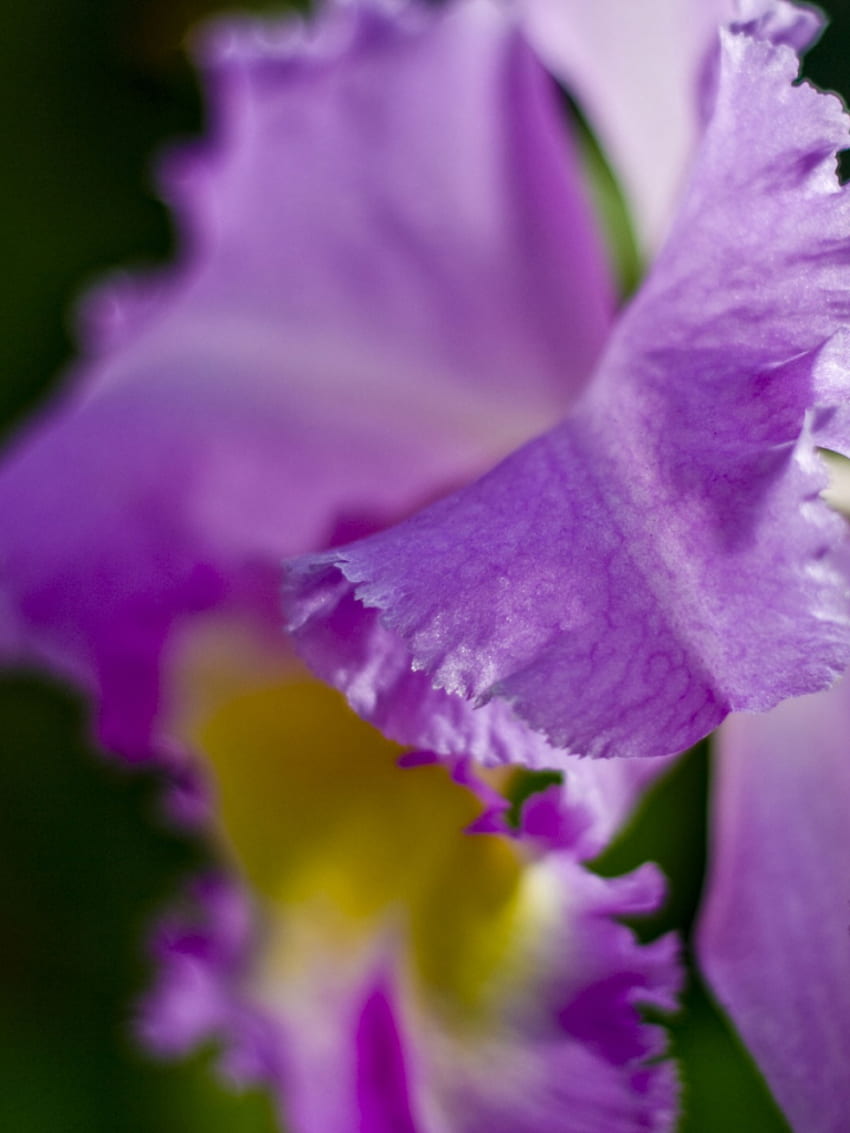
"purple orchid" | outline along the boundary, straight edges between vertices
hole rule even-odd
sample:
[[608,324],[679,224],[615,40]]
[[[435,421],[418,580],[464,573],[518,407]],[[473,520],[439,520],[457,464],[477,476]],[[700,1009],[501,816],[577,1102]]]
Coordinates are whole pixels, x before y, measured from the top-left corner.
[[667,755],[683,750],[714,729],[731,710],[765,710],[786,697],[827,688],[850,659],[845,575],[836,561],[845,526],[818,498],[827,481],[815,446],[846,446],[839,414],[848,393],[841,379],[850,306],[845,267],[850,206],[838,188],[834,155],[846,139],[847,125],[839,100],[794,84],[799,64],[792,48],[772,41],[775,25],[767,19],[723,28],[701,90],[706,121],[675,219],[647,279],[612,331],[591,381],[563,422],[517,451],[481,479],[370,539],[308,558],[291,570],[289,608],[300,651],[319,674],[347,692],[353,705],[401,742],[434,744],[434,720],[452,721],[463,749],[491,714],[516,718],[513,758],[522,758],[522,727],[579,756]]
[[[4,524],[4,652],[48,665],[90,690],[102,745],[129,760],[158,762],[170,775],[172,812],[199,822],[219,851],[221,875],[199,879],[154,934],[160,976],[138,1022],[147,1043],[165,1053],[215,1039],[233,1076],[266,1082],[277,1094],[287,1127],[302,1131],[466,1129],[669,1130],[675,1119],[677,1086],[657,1028],[641,1020],[641,1004],[671,1008],[680,978],[672,939],[641,947],[615,918],[656,906],[662,893],[653,870],[606,882],[585,868],[659,767],[562,761],[565,783],[519,808],[516,829],[503,818],[511,775],[475,769],[464,751],[443,765],[421,750],[413,765],[301,670],[279,625],[279,561],[384,526],[474,476],[566,412],[593,368],[611,324],[614,292],[574,147],[564,132],[551,82],[510,14],[488,3],[463,3],[444,13],[360,4],[328,10],[313,29],[227,23],[201,49],[214,124],[209,139],[168,159],[160,180],[177,213],[186,249],[176,269],[152,280],[114,280],[85,303],[83,361],[69,379],[64,400],[31,425],[0,471],[0,511]],[[505,762],[508,742],[493,733],[489,762]]]
[[[640,947],[614,918],[658,903],[654,872],[604,882],[585,868],[666,761],[578,758],[678,753],[736,709],[764,709],[791,695],[823,689],[850,659],[843,522],[819,498],[827,479],[815,446],[845,447],[848,208],[833,166],[848,129],[838,100],[796,84],[797,56],[819,26],[811,11],[782,2],[657,0],[614,21],[607,4],[457,0],[444,9],[362,2],[329,7],[312,27],[227,22],[201,48],[213,124],[208,140],[167,160],[160,181],[184,235],[181,263],[158,279],[112,281],[85,305],[82,360],[57,403],[21,437],[1,468],[3,654],[49,665],[91,692],[101,744],[127,759],[156,761],[171,774],[178,813],[199,817],[221,853],[222,875],[198,880],[155,935],[160,977],[139,1022],[149,1044],[168,1052],[218,1037],[231,1074],[271,1084],[294,1131],[488,1131],[588,1133],[673,1127],[676,1082],[638,1005],[671,1006],[678,979],[671,941]],[[807,971],[795,908],[772,901],[781,867],[770,835],[804,828],[790,886],[816,884],[818,848],[842,846],[843,823],[794,824],[792,751],[776,770],[774,810],[747,836],[740,798],[758,790],[753,770],[735,787],[735,732],[727,732],[715,873],[702,936],[705,967],[799,1130],[833,1133],[843,1090],[833,1028],[808,1020],[804,1045],[758,1023],[765,1004],[787,993],[789,955]],[[583,104],[630,196],[645,252],[660,248],[642,290],[620,317],[579,154],[552,87],[554,72]],[[302,671],[279,625],[279,562],[291,557],[286,604],[301,655],[408,755],[370,729]],[[561,769],[565,780],[506,817],[515,762]],[[842,958],[832,910],[822,927],[829,990]],[[729,921],[748,901],[755,945],[741,948]],[[809,1004],[803,988],[780,1018],[798,1028]]]

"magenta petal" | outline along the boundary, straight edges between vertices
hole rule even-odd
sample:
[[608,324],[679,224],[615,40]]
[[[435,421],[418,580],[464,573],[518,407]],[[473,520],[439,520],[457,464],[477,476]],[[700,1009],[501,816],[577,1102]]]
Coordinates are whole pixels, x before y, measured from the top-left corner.
[[394,15],[366,3],[332,8],[308,34],[293,25],[223,25],[207,46],[205,82],[212,101],[213,140],[169,160],[165,182],[177,208],[185,254],[179,268],[159,280],[110,286],[87,304],[89,358],[76,374],[67,401],[32,427],[0,470],[0,525],[3,531],[3,653],[29,651],[87,681],[100,696],[102,740],[129,755],[146,755],[160,702],[159,658],[183,618],[225,606],[243,613],[256,609],[277,632],[275,572],[281,557],[327,544],[340,525],[377,527],[468,478],[561,414],[587,378],[608,327],[612,293],[573,155],[548,78],[505,13],[482,2],[435,14],[417,5]]
[[805,1133],[844,1133],[848,1123],[850,1047],[850,715],[850,685],[846,679],[830,692],[790,701],[765,716],[733,716],[720,732],[713,840],[713,863],[699,937],[701,963],[717,998],[735,1022],[795,1130]]
[[[375,538],[296,563],[290,570],[288,600],[292,625],[308,662],[347,692],[358,711],[387,707],[396,689],[408,705],[430,698],[429,683],[455,696],[444,720],[446,733],[476,730],[474,707],[507,700],[515,714],[558,746],[589,755],[659,755],[681,750],[711,731],[731,709],[765,710],[785,697],[825,688],[850,658],[850,634],[842,577],[830,555],[844,529],[818,497],[826,481],[807,424],[807,409],[823,402],[822,357],[828,344],[830,373],[850,314],[850,205],[835,176],[835,151],[846,143],[847,123],[837,99],[794,84],[798,66],[793,51],[740,33],[724,33],[713,110],[674,231],[641,292],[620,322],[588,394],[566,422],[517,452],[480,481]],[[411,711],[405,741],[419,744],[417,713]],[[846,379],[831,401],[847,400]]]
[[379,983],[368,994],[358,1021],[356,1040],[357,1044],[357,1108],[359,1115],[361,1133],[417,1133],[411,1112],[401,1038],[391,999],[386,989]]

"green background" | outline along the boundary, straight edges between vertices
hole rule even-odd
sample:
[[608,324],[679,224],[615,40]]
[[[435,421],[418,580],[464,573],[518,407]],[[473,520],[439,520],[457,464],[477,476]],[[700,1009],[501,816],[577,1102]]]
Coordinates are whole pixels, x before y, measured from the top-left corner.
[[[147,924],[182,879],[203,860],[203,848],[170,832],[158,814],[156,777],[122,770],[96,753],[88,742],[85,709],[68,692],[25,674],[9,674],[0,684],[0,1128],[14,1133],[216,1133],[259,1133],[274,1130],[271,1104],[261,1093],[236,1094],[220,1086],[211,1071],[212,1051],[176,1065],[161,1065],[142,1054],[128,1037],[133,1003],[150,976],[142,947]],[[0,5],[0,115],[3,143],[0,373],[0,426],[8,436],[50,392],[71,352],[69,309],[74,296],[107,268],[162,262],[174,248],[169,216],[150,190],[150,158],[163,144],[201,131],[203,114],[195,79],[178,47],[190,21],[219,6],[203,1],[8,0]],[[650,798],[631,828],[598,866],[616,874],[648,858],[660,862],[671,880],[671,898],[662,914],[639,928],[646,937],[671,927],[690,932],[704,870],[710,756],[703,746],[686,758]],[[682,1130],[780,1131],[788,1129],[731,1029],[693,978],[681,1014],[672,1026],[675,1050],[681,1060],[686,1107]],[[850,7],[836,3],[828,7],[834,25],[807,59],[806,70],[820,85],[850,93]]]

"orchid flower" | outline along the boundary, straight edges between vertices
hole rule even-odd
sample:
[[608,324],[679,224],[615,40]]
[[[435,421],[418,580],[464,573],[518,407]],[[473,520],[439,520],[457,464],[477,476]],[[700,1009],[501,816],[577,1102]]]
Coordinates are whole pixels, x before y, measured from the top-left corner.
[[[763,718],[734,719],[722,732],[713,865],[700,937],[701,966],[753,1052],[796,1130],[836,1133],[847,1124],[850,948],[847,935],[849,791],[843,759],[846,684],[823,694],[848,663],[847,527],[822,498],[828,479],[819,447],[846,454],[849,201],[838,181],[835,156],[846,144],[848,121],[837,99],[796,82],[798,52],[817,23],[812,11],[787,4],[740,4],[714,52],[693,52],[694,36],[682,38],[690,62],[690,133],[679,117],[669,145],[693,147],[686,171],[665,148],[664,113],[671,111],[656,91],[682,74],[650,68],[642,99],[634,99],[635,69],[617,67],[581,88],[593,42],[604,57],[606,5],[570,23],[541,4],[532,26],[548,35],[544,55],[566,80],[574,75],[607,139],[641,220],[645,248],[661,244],[639,293],[613,329],[584,393],[559,425],[517,451],[486,476],[386,531],[290,566],[286,605],[302,656],[361,712],[402,743],[431,742],[440,751],[487,745],[491,729],[509,740],[512,758],[551,766],[546,745],[587,756],[649,756],[681,751],[735,711],[760,712],[794,698]],[[652,4],[646,27],[636,13],[631,44],[671,40],[664,19],[689,5]],[[655,131],[669,177],[651,194],[638,146]],[[642,132],[634,129],[637,104],[656,108]]]
[[[181,262],[155,279],[112,280],[84,305],[81,359],[58,401],[21,436],[0,470],[0,516],[4,532],[0,649],[63,673],[91,693],[101,745],[128,760],[157,762],[170,775],[175,816],[196,821],[220,850],[221,872],[197,879],[154,931],[159,977],[140,1014],[140,1034],[162,1052],[217,1038],[230,1074],[270,1085],[289,1129],[301,1131],[662,1130],[675,1124],[676,1082],[640,1004],[671,1008],[679,979],[671,940],[639,946],[615,918],[655,906],[661,894],[653,868],[605,882],[586,868],[665,760],[580,760],[579,756],[672,755],[708,732],[732,709],[760,709],[825,687],[850,659],[842,521],[819,498],[827,479],[815,447],[843,448],[846,201],[833,169],[846,128],[839,102],[796,83],[798,50],[818,27],[809,9],[753,0],[731,7],[658,0],[634,26],[602,5],[458,0],[442,9],[361,2],[327,8],[310,27],[230,21],[209,34],[199,53],[214,123],[208,140],[170,156],[160,176],[184,237]],[[703,939],[706,968],[798,1128],[833,1131],[817,1095],[842,1096],[829,1027],[809,1023],[806,1050],[826,1076],[777,1087],[798,1047],[747,1025],[763,1001],[787,992],[787,965],[766,966],[761,1001],[740,992],[762,950],[726,965],[728,932],[710,904]],[[551,82],[554,73],[585,109],[625,186],[652,269],[635,299],[620,315],[579,152]],[[723,797],[713,901],[735,890],[722,863],[742,818]],[[559,770],[563,781],[520,802],[516,763]],[[783,948],[770,933],[770,869],[754,854],[753,884],[764,882],[761,948]],[[292,646],[378,730],[359,720],[294,657]],[[280,561],[299,556],[286,572],[290,637],[280,627]]]
[[[303,670],[280,626],[280,561],[381,527],[472,477],[564,413],[594,365],[613,318],[614,291],[577,157],[549,79],[509,12],[475,1],[438,14],[415,5],[391,13],[367,3],[329,9],[312,28],[227,22],[200,49],[213,126],[204,143],[169,157],[160,176],[183,233],[183,259],[159,278],[111,280],[84,304],[83,357],[56,404],[21,437],[0,472],[4,540],[3,650],[52,667],[91,692],[101,745],[126,759],[159,763],[169,777],[171,814],[198,825],[217,848],[220,870],[195,879],[152,932],[159,976],[139,1012],[139,1035],[162,1054],[216,1040],[228,1074],[271,1087],[285,1127],[299,1133],[363,1130],[667,1130],[675,1122],[677,1087],[659,1028],[642,1020],[639,1007],[673,1008],[680,975],[672,938],[640,946],[617,918],[657,906],[662,884],[654,868],[606,881],[586,868],[657,768],[563,763],[564,780],[521,804],[511,771],[489,772],[459,751],[443,762],[423,744],[411,753],[384,739]],[[490,764],[509,754],[495,742]]]

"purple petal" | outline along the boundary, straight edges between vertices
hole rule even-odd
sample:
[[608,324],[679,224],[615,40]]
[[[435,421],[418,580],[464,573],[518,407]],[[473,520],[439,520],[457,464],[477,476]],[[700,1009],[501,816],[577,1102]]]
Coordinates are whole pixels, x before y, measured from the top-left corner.
[[251,946],[253,938],[252,912],[247,895],[240,889],[216,877],[207,876],[199,879],[190,887],[185,905],[162,920],[152,942],[152,953],[160,968],[156,989],[145,1006],[138,1025],[140,1035],[151,1049],[162,1056],[181,1055],[222,1027],[229,1019],[231,1007],[224,980],[238,973],[245,951]]
[[[850,635],[841,574],[830,556],[844,529],[818,496],[826,481],[807,423],[808,407],[847,399],[847,388],[834,389],[835,360],[850,313],[850,205],[835,176],[835,151],[846,143],[847,123],[838,99],[794,83],[798,63],[790,48],[724,32],[713,111],[673,233],[643,289],[621,320],[588,393],[565,423],[520,450],[484,478],[388,531],[338,551],[306,558],[290,569],[288,601],[292,626],[308,664],[345,691],[356,708],[383,720],[398,694],[409,719],[394,721],[395,738],[418,745],[423,724],[415,706],[433,702],[430,683],[454,699],[440,737],[428,736],[442,750],[483,728],[475,713],[506,700],[518,717],[558,746],[589,755],[657,755],[680,751],[708,733],[733,709],[765,710],[785,697],[825,688],[850,658]],[[518,742],[514,758],[530,758]]]
[[[641,1020],[640,1007],[674,1010],[680,978],[675,941],[670,937],[642,946],[618,919],[657,908],[664,889],[654,866],[615,880],[599,878],[580,865],[584,837],[562,795],[550,788],[544,805],[561,812],[560,837],[542,840],[531,799],[515,834],[456,834],[461,838],[513,839],[523,856],[522,906],[529,921],[519,921],[506,959],[488,977],[481,1008],[459,1007],[444,987],[435,994],[411,962],[411,943],[396,905],[379,914],[370,937],[357,937],[343,958],[316,933],[309,964],[274,971],[263,952],[262,911],[280,918],[284,937],[299,933],[300,918],[310,916],[309,893],[290,905],[256,911],[254,931],[245,926],[239,890],[228,897],[226,885],[203,884],[158,932],[159,983],[142,1013],[141,1032],[153,1048],[166,1056],[211,1039],[223,1047],[226,1068],[236,1079],[267,1084],[278,1100],[286,1127],[297,1133],[347,1133],[353,1126],[370,1133],[441,1128],[467,1133],[626,1133],[674,1128],[678,1093],[673,1067],[658,1060],[665,1047],[662,1030]],[[467,761],[456,765],[453,790],[469,789],[493,801]],[[425,753],[397,775],[417,775]]]
[[521,0],[531,40],[543,60],[577,98],[599,136],[628,197],[640,242],[649,252],[655,249],[668,232],[698,138],[706,82],[722,22],[735,19],[758,37],[804,49],[821,28],[822,16],[813,9],[769,0],[647,0],[636,5],[609,0]]
[[847,1128],[850,1054],[850,750],[850,685],[846,679],[829,692],[788,702],[764,717],[733,716],[720,731],[711,875],[699,936],[699,952],[704,970],[722,1006],[729,1012],[793,1126],[802,1133],[842,1133]]
[[817,6],[790,0],[734,0],[728,15],[734,28],[744,30],[758,38],[777,44],[787,45],[798,53],[805,52],[819,36],[826,22],[823,12]]
[[697,134],[700,78],[719,25],[731,5],[728,0],[652,0],[638,4],[575,0],[522,0],[531,39],[542,58],[579,101],[603,145],[628,198],[641,245],[652,251],[668,230]]
[[[539,1003],[518,1004],[513,1042],[491,1042],[469,1066],[460,1058],[456,1078],[447,1084],[454,1128],[463,1133],[590,1133],[623,1133],[634,1130],[671,1130],[676,1126],[678,1090],[673,1066],[656,1060],[666,1044],[660,1027],[636,1026],[638,1005],[674,1011],[679,983],[676,940],[669,936],[642,947],[616,919],[657,909],[663,895],[663,880],[652,865],[627,877],[604,881],[577,866],[562,855],[551,858],[554,868],[549,884],[561,888],[571,908],[563,933],[545,941],[537,965]],[[534,821],[524,814],[523,836],[535,841]],[[557,1019],[558,1042],[549,1030],[551,1017]],[[550,1006],[552,1016],[541,1010],[543,1002]]]
[[361,1013],[357,1029],[357,1098],[360,1121],[358,1126],[362,1133],[416,1133],[416,1126],[411,1115],[403,1053],[399,1031],[391,1001],[386,989],[379,984],[368,996]]
[[482,1077],[459,1088],[455,1101],[460,1115],[450,1128],[458,1133],[582,1133],[668,1133],[677,1127],[677,1084],[675,1072],[668,1063],[628,1075],[593,1057],[585,1047],[577,1045],[556,1050],[541,1043],[541,1049],[529,1051],[534,1073],[525,1077],[521,1103],[510,1108],[505,1105],[504,1090],[518,1084],[509,1065],[500,1064],[492,1051],[493,1069],[485,1082]]
[[147,754],[160,705],[159,661],[174,628],[189,616],[227,607],[277,626],[275,568],[282,556],[326,545],[339,526],[376,528],[471,476],[560,415],[587,378],[607,330],[612,295],[570,142],[546,76],[506,14],[482,2],[436,14],[414,6],[394,17],[369,4],[336,7],[307,34],[290,25],[224,25],[206,47],[206,85],[212,101],[213,140],[169,160],[165,177],[186,249],[180,267],[154,281],[117,283],[89,301],[87,313],[89,357],[75,375],[67,398],[24,436],[0,473],[0,523],[3,529],[3,649],[32,652],[87,682],[100,695],[102,740],[129,755]]

